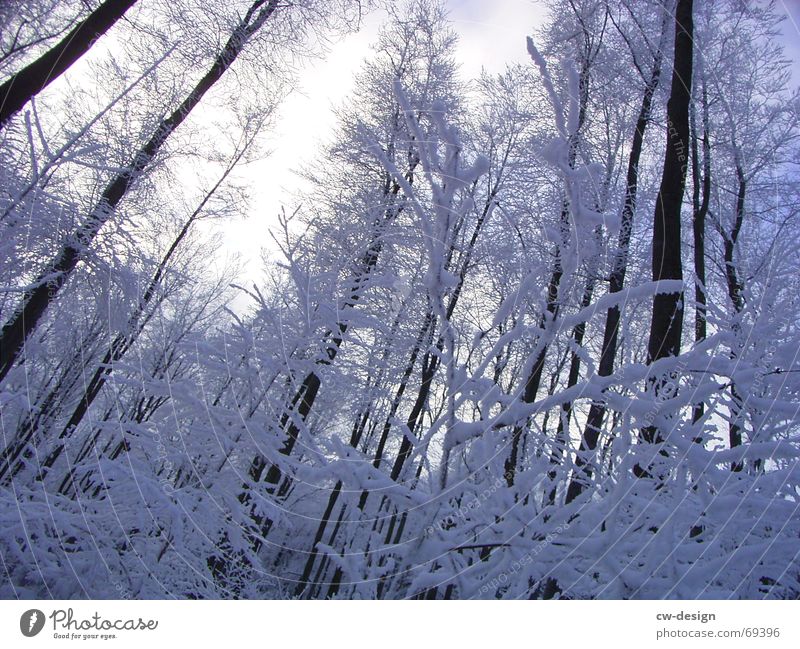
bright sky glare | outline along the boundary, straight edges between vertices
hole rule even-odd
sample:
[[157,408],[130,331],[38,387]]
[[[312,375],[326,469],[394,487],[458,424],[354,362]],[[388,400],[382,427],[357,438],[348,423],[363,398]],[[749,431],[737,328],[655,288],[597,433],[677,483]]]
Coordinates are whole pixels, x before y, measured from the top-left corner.
[[[251,188],[252,202],[248,218],[225,223],[225,247],[240,254],[246,265],[246,275],[251,281],[259,277],[262,269],[260,251],[271,244],[267,231],[275,222],[282,205],[290,212],[297,204],[293,195],[303,187],[303,180],[293,172],[313,159],[319,144],[328,138],[335,124],[333,108],[344,100],[353,87],[353,76],[364,59],[370,55],[370,47],[387,15],[377,11],[367,15],[361,30],[337,42],[324,59],[313,61],[301,72],[297,88],[281,107],[273,131],[269,134],[267,146],[272,152],[268,157],[250,166],[246,173],[254,181]],[[448,5],[453,26],[460,38],[455,60],[460,62],[462,75],[466,79],[479,77],[482,67],[491,72],[500,72],[507,64],[528,61],[524,39],[543,16],[543,8],[528,0],[451,0]]]
[[[340,103],[353,88],[353,75],[370,52],[370,46],[387,15],[376,10],[367,16],[361,30],[337,42],[324,59],[311,62],[300,74],[297,88],[281,107],[273,130],[268,139],[269,156],[249,167],[247,177],[253,179],[251,211],[247,218],[225,223],[225,248],[241,255],[247,278],[252,282],[262,274],[261,251],[263,247],[272,248],[267,229],[274,225],[282,204],[289,212],[298,204],[294,196],[303,186],[303,181],[293,172],[314,158],[318,145],[329,137],[334,125],[333,107]],[[544,17],[546,8],[538,0],[449,0],[448,6],[453,26],[460,38],[456,58],[460,63],[464,79],[478,78],[482,68],[490,72],[501,72],[507,64],[529,61],[525,46],[525,38]],[[778,0],[778,6],[786,12],[783,40],[787,56],[795,62],[793,80],[800,85],[800,0]]]

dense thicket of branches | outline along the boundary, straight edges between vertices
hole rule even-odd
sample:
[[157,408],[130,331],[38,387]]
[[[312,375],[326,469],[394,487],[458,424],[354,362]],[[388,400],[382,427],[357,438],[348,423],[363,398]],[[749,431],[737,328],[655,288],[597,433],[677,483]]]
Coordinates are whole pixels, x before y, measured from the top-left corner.
[[[800,275],[800,101],[777,37],[781,15],[775,4],[678,0],[549,0],[549,16],[526,41],[530,62],[467,82],[458,70],[456,34],[438,0],[410,0],[381,7],[385,21],[348,97],[336,110],[337,128],[302,171],[307,189],[263,229],[270,252],[262,279],[244,284],[207,225],[245,214],[252,175],[244,172],[302,60],[352,28],[372,5],[355,1],[125,2],[107,15],[109,4],[23,0],[0,10],[0,97],[15,98],[0,114],[0,359],[0,597],[599,598],[800,597],[800,381],[797,280]],[[53,78],[18,84],[67,41],[75,45]],[[97,42],[75,40],[99,13],[105,16]]]

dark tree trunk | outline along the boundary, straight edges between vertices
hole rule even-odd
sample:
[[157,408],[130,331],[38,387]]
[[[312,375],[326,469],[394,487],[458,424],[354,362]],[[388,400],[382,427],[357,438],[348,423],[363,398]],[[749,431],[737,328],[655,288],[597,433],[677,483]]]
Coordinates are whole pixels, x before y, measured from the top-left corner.
[[[567,402],[562,405],[553,448],[551,453],[550,462],[553,467],[548,473],[548,477],[551,487],[544,503],[551,505],[555,504],[557,492],[557,486],[556,482],[557,474],[556,467],[562,464],[564,455],[569,446],[569,422],[572,416],[572,402]],[[568,389],[576,385],[580,376],[580,358],[577,352],[573,351],[570,358],[570,363],[566,388]],[[591,276],[586,282],[581,302],[581,308],[587,308],[591,303],[595,281]],[[573,328],[572,337],[575,346],[579,348],[583,345],[586,327],[585,322],[581,322]]]
[[[739,156],[737,151],[736,171],[738,184],[733,228],[729,234],[723,232],[724,246],[724,258],[728,293],[735,310],[735,320],[732,328],[735,334],[735,342],[739,342],[741,326],[737,319],[745,307],[743,290],[744,286],[740,278],[734,259],[736,247],[744,220],[747,183]],[[734,448],[742,444],[742,436],[741,419],[743,408],[743,400],[736,387],[735,383],[731,382],[731,395],[732,403],[729,426],[729,439],[730,447]],[[734,462],[731,467],[732,471],[737,472],[743,469],[743,462]],[[735,347],[731,355],[735,358],[738,351]]]
[[55,298],[102,227],[110,218],[137,178],[141,176],[170,135],[180,126],[206,93],[222,76],[238,56],[250,36],[257,31],[274,12],[278,5],[278,0],[256,0],[229,39],[209,70],[174,112],[162,121],[151,138],[137,153],[124,171],[116,176],[105,189],[95,207],[84,223],[74,232],[67,243],[33,283],[33,287],[23,294],[22,304],[0,332],[0,382],[4,379],[23,351],[26,340],[36,328],[45,311]]
[[0,86],[0,129],[4,126],[23,106],[62,74],[90,49],[98,39],[106,33],[137,0],[106,0],[95,10],[66,35],[59,43],[20,71],[16,73]]
[[[689,152],[689,108],[691,93],[693,49],[693,0],[678,0],[675,15],[676,28],[671,92],[667,107],[667,141],[661,183],[656,202],[654,220],[652,266],[652,280],[682,280],[681,237],[681,212]],[[679,356],[680,350],[683,316],[683,291],[666,294],[660,293],[654,297],[652,318],[648,343],[648,363],[662,358]],[[642,431],[643,442],[656,443],[664,440],[657,426],[647,426]],[[661,379],[655,378],[651,384],[656,394],[661,386]],[[644,475],[648,472],[637,466],[637,474]]]
[[[708,103],[705,83],[703,83],[702,94],[702,164],[699,157],[695,119],[692,120],[692,138],[693,204],[693,228],[695,291],[695,342],[699,343],[707,338],[707,299],[705,291],[706,278],[705,259],[705,227],[710,198],[711,170]],[[704,404],[700,403],[695,405],[693,412],[693,421],[697,422],[704,414]]]
[[[642,153],[645,129],[650,120],[653,96],[660,80],[663,53],[659,49],[654,58],[650,78],[646,86],[636,124],[633,137],[626,176],[626,191],[621,215],[617,249],[609,278],[609,293],[615,293],[623,291],[628,262],[630,243],[637,203],[639,161]],[[606,412],[606,404],[601,401],[595,401],[591,404],[579,450],[576,456],[576,474],[571,480],[567,490],[566,503],[572,502],[588,484],[592,473],[592,457],[596,449]],[[599,376],[610,376],[613,372],[617,352],[621,311],[617,305],[607,310],[598,371]]]

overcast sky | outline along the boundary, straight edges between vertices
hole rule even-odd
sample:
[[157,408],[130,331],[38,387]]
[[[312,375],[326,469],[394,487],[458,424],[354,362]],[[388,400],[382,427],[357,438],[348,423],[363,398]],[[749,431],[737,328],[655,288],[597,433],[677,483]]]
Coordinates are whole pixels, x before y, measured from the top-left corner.
[[[261,273],[260,248],[270,244],[267,232],[283,204],[288,211],[296,206],[292,196],[302,185],[302,181],[292,172],[313,158],[318,144],[327,139],[334,125],[332,108],[343,100],[352,89],[352,77],[370,52],[370,46],[386,16],[378,11],[367,16],[361,30],[336,43],[324,60],[311,62],[300,75],[298,87],[282,106],[273,131],[268,138],[268,146],[273,152],[265,159],[249,166],[247,176],[253,178],[251,211],[248,218],[225,224],[226,248],[240,252],[247,265],[247,275],[252,281]],[[489,71],[501,71],[507,63],[528,61],[524,40],[539,19],[543,9],[529,0],[451,0],[448,4],[453,25],[460,37],[456,60],[460,62],[464,79],[476,78],[483,67]]]
[[[241,254],[247,266],[247,277],[254,281],[261,274],[260,249],[270,244],[267,231],[275,222],[275,217],[283,205],[289,210],[296,206],[292,194],[302,187],[302,181],[292,172],[312,159],[319,143],[327,140],[334,123],[332,108],[344,99],[352,88],[352,76],[370,52],[369,47],[385,17],[380,11],[366,17],[362,30],[335,43],[325,59],[312,62],[300,73],[298,87],[282,106],[274,128],[268,139],[271,156],[250,166],[246,175],[253,178],[251,211],[247,218],[226,224],[225,233],[226,247]],[[448,5],[454,28],[460,36],[456,56],[465,79],[478,77],[482,68],[492,72],[501,71],[508,63],[529,61],[525,46],[525,37],[531,33],[544,14],[542,3],[535,0],[449,0]],[[784,25],[784,43],[787,55],[795,61],[794,82],[800,83],[800,0],[778,0],[778,4],[788,17]]]

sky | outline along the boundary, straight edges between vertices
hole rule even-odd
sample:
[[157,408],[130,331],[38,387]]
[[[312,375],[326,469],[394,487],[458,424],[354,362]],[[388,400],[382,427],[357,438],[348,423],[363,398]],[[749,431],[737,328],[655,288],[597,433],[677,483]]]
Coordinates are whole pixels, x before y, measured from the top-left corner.
[[800,0],[777,0],[777,5],[786,14],[786,19],[783,24],[783,43],[787,56],[794,61],[793,72],[793,80],[796,85],[800,85]]
[[[296,193],[303,188],[303,182],[294,171],[313,159],[318,146],[329,138],[335,123],[333,108],[347,97],[353,86],[353,75],[370,52],[371,45],[386,15],[377,11],[366,16],[361,29],[334,44],[325,58],[310,62],[299,74],[297,87],[282,106],[266,145],[271,152],[269,156],[249,166],[245,174],[253,179],[251,193],[252,201],[248,216],[226,224],[224,235],[225,247],[240,254],[245,265],[245,274],[249,281],[255,281],[262,273],[261,249],[273,250],[267,230],[275,225],[277,215],[283,205],[289,213],[297,206]],[[461,73],[465,79],[476,78],[483,68],[490,72],[500,72],[507,64],[529,62],[524,40],[543,19],[545,8],[536,0],[450,0],[447,4],[453,25],[460,38],[456,58],[461,64]],[[793,81],[800,86],[800,0],[777,0],[777,6],[788,16],[783,26],[783,42],[788,57],[795,61]]]
[[[246,265],[245,274],[250,281],[256,281],[262,270],[260,250],[272,244],[266,230],[274,225],[283,205],[289,213],[298,205],[293,195],[305,185],[294,171],[313,159],[318,145],[328,139],[335,124],[333,108],[344,100],[353,87],[353,76],[370,52],[370,48],[385,17],[381,12],[374,12],[366,17],[361,30],[342,39],[334,45],[324,59],[310,62],[299,75],[297,87],[281,107],[273,128],[266,140],[266,148],[271,151],[269,156],[249,166],[245,175],[254,179],[251,189],[251,210],[246,218],[226,223],[224,235],[225,248],[239,252]],[[451,0],[448,5],[453,26],[460,37],[455,59],[461,63],[461,73],[465,79],[479,77],[482,67],[491,72],[500,72],[509,63],[529,61],[524,40],[543,16],[543,9],[529,0]]]

